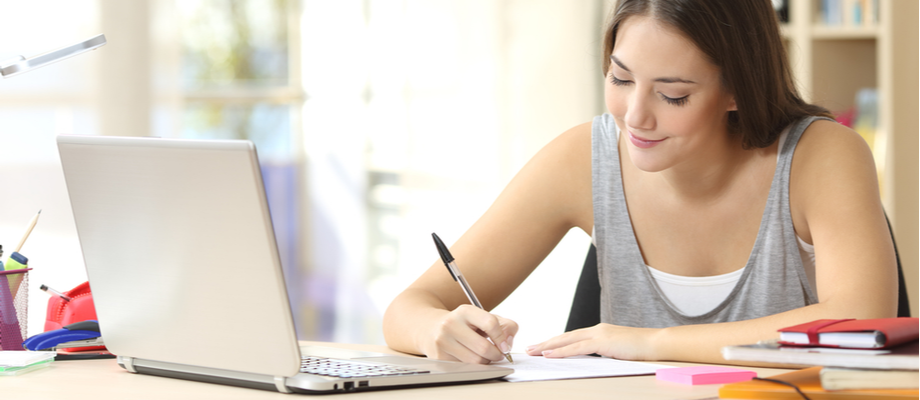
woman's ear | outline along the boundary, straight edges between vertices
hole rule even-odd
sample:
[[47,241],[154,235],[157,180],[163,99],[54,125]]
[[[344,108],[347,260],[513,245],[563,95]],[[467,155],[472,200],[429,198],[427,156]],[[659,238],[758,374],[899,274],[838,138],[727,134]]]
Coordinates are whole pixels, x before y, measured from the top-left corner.
[[737,111],[737,105],[735,99],[733,95],[732,94],[729,98],[727,111]]

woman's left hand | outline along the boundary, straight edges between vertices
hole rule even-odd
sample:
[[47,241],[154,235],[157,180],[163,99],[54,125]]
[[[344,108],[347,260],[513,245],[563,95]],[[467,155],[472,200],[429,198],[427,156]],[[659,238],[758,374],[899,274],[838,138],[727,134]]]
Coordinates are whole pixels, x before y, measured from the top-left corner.
[[555,337],[542,343],[527,348],[527,354],[533,356],[541,355],[548,358],[562,358],[576,355],[595,354],[622,360],[657,360],[652,343],[653,338],[660,329],[625,327],[602,323],[592,327],[571,331]]

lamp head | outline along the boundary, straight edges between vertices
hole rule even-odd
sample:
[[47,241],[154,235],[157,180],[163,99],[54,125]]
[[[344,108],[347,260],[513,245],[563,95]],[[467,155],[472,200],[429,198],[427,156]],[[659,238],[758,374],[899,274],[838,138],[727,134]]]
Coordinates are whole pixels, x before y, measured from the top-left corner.
[[76,44],[59,49],[29,58],[20,56],[11,60],[4,61],[0,66],[0,76],[6,78],[20,74],[82,53],[88,51],[93,50],[107,43],[104,34],[100,34],[91,38]]

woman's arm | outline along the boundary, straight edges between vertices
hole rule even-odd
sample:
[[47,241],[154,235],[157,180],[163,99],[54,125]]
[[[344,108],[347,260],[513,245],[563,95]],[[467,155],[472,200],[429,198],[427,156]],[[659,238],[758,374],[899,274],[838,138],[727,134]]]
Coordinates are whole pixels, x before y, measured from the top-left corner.
[[[488,210],[450,249],[460,268],[486,310],[491,310],[507,297],[538,265],[572,227],[578,226],[589,233],[593,225],[591,189],[591,123],[586,123],[563,133],[540,151],[517,175]],[[460,307],[468,301],[441,261],[437,261],[391,303],[383,318],[384,335],[388,345],[397,350],[437,358],[483,363],[502,359],[501,353],[478,332],[483,332],[499,346],[517,332],[517,325],[512,321],[498,317],[473,307]]]
[[882,318],[896,316],[897,290],[896,262],[891,239],[882,209],[873,158],[866,144],[855,132],[829,121],[817,121],[808,128],[798,144],[793,160],[790,183],[790,198],[793,222],[798,235],[815,246],[816,275],[819,303],[762,318],[727,323],[680,326],[663,329],[628,328],[606,324],[567,333],[528,349],[529,354],[536,355],[549,351],[546,357],[563,357],[571,355],[596,353],[621,359],[691,361],[695,362],[724,363],[719,351],[726,345],[745,344],[778,337],[777,329],[823,318]]

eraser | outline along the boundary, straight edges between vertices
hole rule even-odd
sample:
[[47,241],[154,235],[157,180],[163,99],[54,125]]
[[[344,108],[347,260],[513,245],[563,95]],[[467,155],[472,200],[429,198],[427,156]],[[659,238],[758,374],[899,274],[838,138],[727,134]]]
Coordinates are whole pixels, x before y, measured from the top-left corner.
[[753,379],[757,374],[752,371],[734,368],[717,366],[697,366],[693,367],[673,368],[664,368],[657,370],[656,375],[657,379],[660,380],[690,385],[711,384],[721,384],[745,381]]

